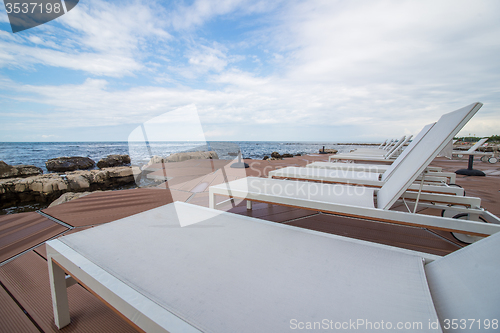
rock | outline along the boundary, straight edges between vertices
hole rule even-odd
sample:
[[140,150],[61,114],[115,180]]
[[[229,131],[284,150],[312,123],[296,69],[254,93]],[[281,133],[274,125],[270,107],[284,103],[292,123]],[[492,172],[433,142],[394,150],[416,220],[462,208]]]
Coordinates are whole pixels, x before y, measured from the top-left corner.
[[130,159],[129,155],[108,155],[107,157],[102,159],[97,163],[97,167],[101,169],[107,167],[113,167],[126,165],[131,163],[131,159]]
[[148,161],[148,163],[142,167],[142,169],[146,169],[149,166],[155,164],[161,163],[163,162],[163,158],[161,156],[155,155]]
[[0,179],[12,178],[21,177],[28,177],[41,174],[43,173],[42,169],[32,165],[19,165],[11,166],[0,160]]
[[117,167],[109,170],[109,177],[112,178],[116,178],[129,177],[134,175],[133,168],[129,167]]
[[339,151],[335,149],[324,149],[324,152],[323,149],[320,149],[319,151],[320,153],[329,154],[335,154]]
[[67,192],[81,192],[110,189],[133,183],[134,183],[134,169],[131,167],[113,167],[96,170],[80,170],[69,172],[63,175],[53,173],[22,178],[0,179],[0,208],[4,208],[16,205],[35,202],[50,202]]
[[263,159],[264,160],[268,160],[269,158],[269,156],[265,155]]
[[100,184],[104,184],[109,177],[109,172],[107,169],[103,169],[91,174],[93,177],[92,182]]
[[164,158],[156,155],[151,158],[150,161],[142,168],[144,169],[153,164],[160,163],[164,163],[179,162],[192,159],[219,159],[217,153],[213,151],[208,152],[206,151],[201,151],[197,152],[190,152],[174,153],[169,156]]
[[277,152],[272,152],[271,155],[272,158],[279,159],[281,158],[281,155]]
[[92,193],[94,192],[81,192],[77,193],[73,192],[67,192],[63,194],[59,197],[59,198],[52,202],[48,207],[48,208],[53,207],[58,205],[87,195]]
[[292,156],[294,155],[287,153],[284,154],[280,157],[287,158],[294,157]]
[[67,176],[67,178],[68,182],[71,189],[76,191],[90,188],[90,182],[88,178],[81,174],[71,174]]
[[43,193],[43,185],[45,185],[41,182],[36,181],[38,182],[36,182],[32,182],[28,188],[24,187],[23,188],[21,191],[21,192],[25,192],[29,190],[33,192]]
[[166,158],[166,162],[178,162],[193,159],[218,159],[218,156],[216,152],[212,151],[208,152],[204,151],[199,151],[201,152],[192,152],[176,153],[172,154]]
[[270,160],[282,160],[283,158],[283,157],[280,153],[276,152],[272,152],[271,154],[271,158],[267,159]]
[[299,153],[295,154],[295,156],[302,156],[300,155],[302,154]]
[[95,162],[91,159],[87,157],[61,157],[57,158],[51,159],[45,162],[48,171],[62,172],[78,170],[83,170],[91,168],[95,165]]

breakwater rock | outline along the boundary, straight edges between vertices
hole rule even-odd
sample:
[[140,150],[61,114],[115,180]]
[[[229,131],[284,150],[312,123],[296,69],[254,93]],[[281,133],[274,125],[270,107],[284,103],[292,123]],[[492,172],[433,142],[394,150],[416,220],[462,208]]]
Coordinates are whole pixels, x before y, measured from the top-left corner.
[[13,166],[9,165],[2,161],[0,161],[0,179],[12,178],[23,177],[27,177],[37,175],[39,175],[43,173],[42,169],[32,165],[17,165]]
[[97,163],[97,167],[101,169],[104,168],[109,167],[113,167],[126,165],[131,163],[131,160],[129,155],[108,155],[107,157],[102,159]]
[[91,168],[95,166],[95,162],[91,159],[87,157],[59,157],[57,158],[49,159],[45,164],[48,171],[61,172],[71,171],[78,170],[83,170]]
[[0,180],[0,208],[4,208],[22,204],[32,203],[36,202],[45,203],[51,202],[56,199],[62,194],[68,192],[81,192],[107,189],[111,189],[132,183],[134,183],[134,175],[132,167],[115,167],[113,168],[106,168],[99,170],[81,170],[69,172],[62,175],[53,173],[41,175],[32,176],[25,178],[12,178]]
[[172,154],[167,157],[153,156],[147,164],[142,168],[146,168],[153,164],[160,163],[164,163],[179,162],[192,159],[219,159],[217,153],[213,151],[199,151],[195,152],[188,152],[176,153]]
[[319,152],[321,154],[335,154],[339,151],[336,149],[320,149]]
[[53,207],[66,202],[71,201],[90,194],[99,191],[89,192],[91,191],[87,192],[67,192],[63,194],[49,205],[48,208]]
[[299,153],[295,155],[288,153],[281,154],[275,151],[271,153],[271,157],[269,159],[269,156],[265,155],[263,159],[264,160],[270,160],[268,161],[275,160],[282,160],[285,158],[290,158],[296,156],[301,156],[301,154]]

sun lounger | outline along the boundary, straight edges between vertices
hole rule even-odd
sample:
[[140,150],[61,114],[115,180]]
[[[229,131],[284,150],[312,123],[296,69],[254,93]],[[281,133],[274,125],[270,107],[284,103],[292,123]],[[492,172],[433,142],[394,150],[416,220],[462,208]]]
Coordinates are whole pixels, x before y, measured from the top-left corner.
[[[360,171],[367,172],[383,173],[387,171],[391,167],[390,164],[370,164],[356,163],[334,162],[328,162],[316,161],[305,166],[311,168],[318,168],[336,170]],[[432,172],[441,172],[443,168],[439,167],[428,166],[425,171]]]
[[394,155],[396,154],[389,156],[378,156],[358,154],[344,153],[346,154],[334,154],[330,156],[329,157],[329,162],[342,161],[366,161],[382,163],[392,163],[398,157]]
[[[375,187],[382,187],[388,179],[383,176],[390,171],[384,173],[344,170],[336,170],[316,168],[298,167],[285,167],[285,168],[274,170],[269,172],[269,178],[292,179],[297,180],[318,181],[326,183],[339,184],[359,185]],[[416,182],[410,186],[408,190],[415,191],[419,191],[420,187],[420,183],[424,178],[424,184],[421,191],[428,192],[433,192],[457,195],[464,196],[464,188],[454,186],[449,184],[454,184],[456,173],[429,172],[416,178]]]
[[[463,152],[461,151],[454,151],[452,152],[460,157],[464,155],[469,155],[468,161],[468,165],[467,169],[460,169],[454,172],[457,174],[471,176],[485,176],[486,174],[480,170],[476,170],[473,168],[474,158],[475,156],[480,155],[483,162],[496,163],[498,159],[493,152],[476,152],[476,149],[484,143],[488,138],[485,138],[480,140],[473,146],[468,150]],[[489,159],[488,156],[492,156]]]
[[[335,185],[319,183],[249,177],[223,184],[209,187],[210,208],[215,208],[215,194],[244,199],[248,200],[248,207],[251,208],[251,201],[256,201],[304,208],[342,215],[398,223],[414,225],[451,231],[464,231],[470,234],[485,235],[500,231],[500,219],[479,207],[477,198],[459,197],[449,195],[407,191],[417,178],[442,149],[447,144],[481,107],[482,103],[475,103],[442,116],[438,122],[431,128],[401,161],[398,167],[392,170],[392,174],[380,189],[367,188],[363,186]],[[394,211],[388,210],[401,198],[415,201],[413,213],[418,205],[431,207],[469,214],[471,220],[481,217],[490,223],[485,223]],[[457,206],[449,207],[450,202]]]
[[403,136],[398,140],[394,140],[388,145],[382,148],[375,148],[371,147],[367,148],[356,148],[351,150],[348,154],[358,154],[379,155],[385,155],[389,152],[388,151],[393,149],[397,144],[403,142],[400,140],[404,140],[405,136]]
[[388,150],[374,149],[357,149],[349,153],[341,154],[336,154],[329,157],[329,161],[340,160],[342,159],[347,160],[372,160],[376,161],[380,159],[387,161],[392,161],[396,158],[403,148],[406,143],[410,140],[412,136],[407,137],[403,136],[400,140],[396,141],[394,145]]
[[[412,142],[396,160],[389,166],[382,168],[376,165],[364,164],[360,165],[349,163],[333,163],[319,162],[313,163],[316,168],[310,166],[306,168],[289,167],[276,170],[269,172],[269,177],[295,179],[322,181],[333,183],[342,183],[381,187],[389,178],[399,166],[406,156],[411,153],[414,148],[429,131],[435,125],[433,124],[426,125]],[[431,172],[426,168],[425,182],[437,183],[454,184],[456,179],[456,174],[436,171]],[[437,146],[441,142],[433,142],[432,145]],[[421,180],[421,174],[416,180]],[[325,169],[318,168],[325,165]],[[452,193],[447,190],[443,193]],[[452,188],[452,192],[457,190]],[[385,171],[378,171],[383,169]]]
[[381,148],[383,149],[387,149],[387,147],[393,144],[395,140],[396,139],[390,139],[392,140],[387,140],[383,147]]
[[[426,277],[431,291],[434,305],[446,331],[455,332],[445,319],[452,318],[468,318],[468,331],[487,331],[494,328],[498,330],[498,307],[491,307],[492,304],[497,303],[500,298],[499,288],[493,287],[500,278],[500,265],[496,264],[500,250],[500,234],[496,234],[450,254],[425,266]],[[479,321],[487,326],[478,326]],[[496,323],[492,328],[491,323]]]
[[393,145],[387,149],[371,148],[359,148],[355,149],[348,153],[349,154],[376,156],[384,156],[390,154],[401,147],[404,144],[410,140],[411,136],[405,137],[407,136],[402,136],[399,140],[395,141],[394,145]]
[[387,139],[381,143],[379,147],[378,145],[378,149],[382,149],[386,145],[388,140]]
[[479,140],[476,144],[466,151],[454,150],[452,152],[453,155],[458,155],[456,156],[461,157],[464,155],[468,155],[470,160],[474,158],[470,156],[481,156],[481,161],[486,162],[493,164],[498,162],[498,158],[496,157],[494,152],[485,152],[477,151],[477,149],[485,143],[488,139],[489,138],[484,138]]
[[[398,325],[411,325],[405,330],[442,332],[447,318],[474,318],[480,320],[495,318],[500,289],[494,287],[500,276],[499,265],[493,265],[500,249],[499,233],[449,255],[442,257],[256,219],[178,202],[161,207],[47,242],[47,251],[56,327],[62,328],[70,323],[66,287],[77,281],[139,329],[146,332],[285,332],[297,330],[308,322],[315,327],[327,331],[352,325],[363,331],[381,328],[383,319],[384,330],[396,330]],[[183,228],[185,221],[198,222]],[[316,326],[315,322],[320,322],[327,326]]]
[[[307,167],[331,169],[337,169],[355,171],[361,171],[370,172],[383,173],[390,169],[394,168],[395,166],[384,164],[368,164],[354,163],[332,162],[324,162],[319,161],[308,164]],[[423,137],[432,127],[436,123],[431,123],[433,124],[426,125],[412,141],[406,149],[399,155],[397,159],[389,161],[391,164],[402,159],[405,155],[409,153],[412,149]],[[429,166],[424,170],[428,171],[432,171],[441,172],[443,168],[429,167]],[[386,159],[385,162],[389,162]]]
[[[433,124],[426,125],[416,138],[408,147],[390,166],[386,166],[363,164],[320,162],[313,163],[315,167],[310,166],[305,168],[291,167],[287,167],[269,172],[269,178],[280,178],[321,181],[333,183],[339,183],[380,187],[386,182],[405,157],[419,143],[421,138],[432,128]],[[425,170],[425,182],[436,185],[436,183],[450,184],[454,184],[456,179],[456,174],[451,172],[431,171],[427,167]],[[444,193],[454,193],[462,196],[464,191],[455,187],[447,189]],[[421,174],[416,180],[419,181],[423,178]],[[426,187],[427,189],[432,191],[432,188]],[[438,142],[433,143],[438,145]],[[462,191],[462,194],[457,193]]]
[[386,150],[393,145],[396,141],[395,139],[388,139],[386,140],[379,146],[376,148]]
[[471,155],[476,153],[485,154],[481,152],[476,152],[476,150],[488,140],[488,138],[484,138],[482,139],[481,139],[469,149],[466,151],[457,150],[453,150],[453,155]]
[[[393,147],[399,143],[401,143],[405,138],[405,136],[404,136],[398,140],[394,139],[390,140],[382,149],[386,151],[388,151],[392,149]],[[359,149],[354,150],[356,151],[361,150],[374,150],[371,148],[363,148]]]
[[251,201],[260,202],[301,208],[346,216],[350,216],[369,220],[384,221],[392,223],[410,225],[454,232],[463,232],[467,234],[482,236],[500,231],[500,225],[492,223],[500,223],[498,218],[479,207],[480,202],[479,198],[453,196],[442,194],[406,191],[400,194],[394,199],[394,203],[400,198],[404,198],[408,202],[414,202],[419,200],[418,207],[429,207],[461,213],[465,212],[479,216],[491,223],[486,223],[410,213],[389,210],[392,204],[383,205],[385,198],[379,196],[385,189],[377,190],[373,188],[360,186],[340,185],[253,177],[248,177],[227,183],[226,187],[218,185],[209,188],[209,200],[211,208],[216,208],[215,196],[218,195],[247,200],[248,208],[251,209]]
[[[397,154],[393,154],[386,156],[376,156],[357,154],[346,153],[344,154],[336,154],[329,156],[329,162],[343,161],[354,162],[361,161],[366,162],[383,163],[392,164],[398,156]],[[439,152],[437,156],[445,156],[451,158],[448,154],[448,150],[446,145],[441,152]],[[399,153],[399,149],[397,152]]]

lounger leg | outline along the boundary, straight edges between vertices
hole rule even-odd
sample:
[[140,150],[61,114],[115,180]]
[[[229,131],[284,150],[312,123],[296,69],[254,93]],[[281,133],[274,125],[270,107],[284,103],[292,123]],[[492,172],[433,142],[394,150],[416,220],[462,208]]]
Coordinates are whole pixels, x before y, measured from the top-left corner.
[[66,326],[70,323],[70,318],[68,302],[66,281],[65,276],[63,269],[53,262],[51,257],[48,258],[49,277],[51,289],[53,307],[54,315],[55,325],[60,329]]
[[252,210],[252,201],[251,201],[247,199],[246,201],[247,203],[247,210]]
[[215,209],[215,194],[211,193],[209,193],[209,208],[214,209]]

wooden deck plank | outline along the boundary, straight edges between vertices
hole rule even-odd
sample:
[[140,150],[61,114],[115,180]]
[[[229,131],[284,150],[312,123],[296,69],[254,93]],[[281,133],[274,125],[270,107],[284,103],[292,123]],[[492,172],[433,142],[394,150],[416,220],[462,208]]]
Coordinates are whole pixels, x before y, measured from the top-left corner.
[[381,222],[364,220],[321,213],[321,214],[307,217],[286,223],[295,226],[339,235],[383,244],[442,256],[455,251],[461,248],[461,246],[445,240],[437,235],[423,228],[399,225]]
[[75,200],[53,207],[43,210],[43,212],[68,224],[77,227],[106,223],[164,205],[175,201],[184,201],[191,196],[191,193],[182,192],[170,189],[144,188],[140,189],[135,189],[106,192],[96,192]]
[[0,280],[5,287],[27,312],[44,332],[80,332],[84,333],[93,332],[136,332],[133,328],[114,312],[81,286],[77,284],[68,288],[69,307],[72,320],[71,324],[59,331],[54,323],[48,272],[46,259],[31,251],[0,267]]
[[0,263],[47,240],[69,229],[35,212],[29,212],[9,215],[0,216]]
[[38,329],[31,321],[28,317],[5,290],[0,286],[0,333],[39,333]]

